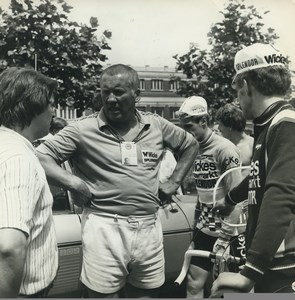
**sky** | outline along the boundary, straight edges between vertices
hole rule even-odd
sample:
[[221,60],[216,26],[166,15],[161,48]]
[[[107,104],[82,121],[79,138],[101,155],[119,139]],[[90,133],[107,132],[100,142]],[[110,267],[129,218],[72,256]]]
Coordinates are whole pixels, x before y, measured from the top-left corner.
[[[226,0],[66,0],[73,8],[70,15],[71,20],[89,25],[90,16],[97,17],[100,25],[98,32],[100,36],[105,29],[112,31],[112,37],[108,42],[112,50],[103,52],[109,57],[107,64],[124,63],[134,66],[175,67],[177,61],[172,57],[176,54],[182,55],[188,52],[191,43],[195,43],[202,49],[208,48],[208,41],[207,34],[210,30],[210,26],[222,19],[222,14],[218,11],[223,10]],[[260,13],[270,9],[268,14],[264,15],[263,21],[267,27],[273,27],[280,38],[276,43],[277,48],[290,57],[292,65],[295,70],[295,0],[245,0],[246,5],[254,5]],[[4,8],[8,6],[9,0],[0,0],[0,6]]]
[[[109,59],[107,63],[124,63],[136,66],[143,66],[148,65],[158,67],[168,66],[175,67],[176,60],[172,57],[176,54],[182,55],[188,52],[191,43],[196,43],[203,49],[208,48],[208,39],[207,34],[210,30],[211,25],[221,20],[223,16],[219,11],[223,10],[226,0],[82,0],[68,0],[69,5],[73,6],[71,17],[88,25],[91,15],[98,18],[101,34],[106,28],[112,32],[112,38],[108,41],[113,50],[106,52]],[[293,66],[295,66],[295,0],[245,0],[246,5],[254,5],[261,12],[271,10],[268,14],[264,15],[263,21],[267,27],[272,27],[281,38],[276,42],[276,46],[290,57]]]

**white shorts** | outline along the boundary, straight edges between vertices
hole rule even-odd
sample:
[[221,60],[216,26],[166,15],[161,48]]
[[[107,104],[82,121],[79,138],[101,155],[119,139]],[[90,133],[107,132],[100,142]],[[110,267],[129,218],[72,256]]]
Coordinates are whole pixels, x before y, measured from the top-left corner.
[[90,289],[97,292],[107,294],[114,293],[120,290],[127,282],[138,288],[147,289],[159,288],[164,282],[164,263],[163,240],[162,226],[157,214],[142,216],[127,217],[116,215],[96,212],[85,208],[82,217],[82,232],[83,260],[81,277],[81,281]]

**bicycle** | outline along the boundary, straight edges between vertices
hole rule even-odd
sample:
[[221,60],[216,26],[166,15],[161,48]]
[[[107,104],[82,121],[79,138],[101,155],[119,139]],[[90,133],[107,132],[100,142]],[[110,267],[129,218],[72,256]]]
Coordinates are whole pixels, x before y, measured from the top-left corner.
[[190,262],[190,260],[192,256],[196,256],[216,260],[223,260],[226,262],[224,263],[244,264],[246,260],[246,259],[242,257],[238,257],[228,254],[224,255],[224,254],[209,252],[211,251],[198,250],[194,250],[190,249],[192,250],[187,250],[184,256],[184,262],[180,273],[176,280],[174,282],[175,285],[178,286],[182,283],[186,276],[189,268]]
[[[184,262],[180,274],[174,282],[175,285],[178,286],[182,283],[186,276],[189,269],[190,264],[190,260],[192,256],[197,256],[213,260],[218,263],[222,265],[222,267],[219,266],[219,273],[229,270],[229,264],[233,264],[238,266],[238,268],[242,268],[246,261],[246,257],[239,257],[226,253],[214,253],[209,251],[199,250],[193,250],[191,246],[186,252],[184,256]],[[272,293],[295,293],[295,280],[293,283],[280,287]],[[217,181],[213,191],[213,207],[216,203],[216,191],[219,184],[225,175],[226,176],[229,172],[236,170],[235,168],[229,170],[222,174],[222,175]],[[220,222],[228,226],[232,226],[237,228],[246,226],[246,224],[242,222],[239,224],[232,224],[228,222],[221,218],[220,217]],[[221,290],[223,294],[225,293],[234,292],[239,293],[239,291],[225,288]],[[249,165],[244,167],[240,166],[239,168],[244,169],[249,169]],[[231,245],[231,241],[228,246],[229,248]]]
[[[217,254],[212,252],[201,250],[191,250],[195,247],[190,247],[185,254],[184,260],[184,264],[181,272],[179,276],[175,282],[175,286],[179,284],[184,280],[189,269],[190,263],[190,258],[193,256],[197,256],[213,260],[214,262],[213,273],[212,280],[214,280],[220,272],[229,271],[238,272],[241,265],[245,263],[245,258],[242,257],[246,254],[241,250],[240,252],[239,248],[242,249],[242,245],[240,245],[241,239],[244,236],[239,228],[241,226],[243,232],[246,225],[246,215],[241,218],[242,214],[237,214],[235,215],[241,219],[237,223],[241,224],[231,224],[226,220],[220,219],[220,223],[224,224],[228,227],[234,227],[235,231],[234,236],[228,244],[224,246],[225,248],[222,253],[218,252]],[[249,166],[239,166],[239,167],[231,169],[223,173],[217,181],[213,190],[213,206],[216,202],[216,192],[220,183],[225,176],[230,172],[235,171],[238,169],[249,169]],[[210,276],[209,281],[207,280],[207,292],[208,290],[208,282],[210,285]],[[243,245],[245,249],[245,246],[243,241]]]

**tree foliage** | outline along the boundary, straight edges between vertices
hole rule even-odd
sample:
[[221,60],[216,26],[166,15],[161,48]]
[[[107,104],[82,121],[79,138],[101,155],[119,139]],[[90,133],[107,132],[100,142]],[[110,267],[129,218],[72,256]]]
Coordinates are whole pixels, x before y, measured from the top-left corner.
[[202,50],[196,45],[192,45],[187,53],[183,55],[175,55],[177,70],[183,72],[187,77],[187,81],[180,83],[179,94],[184,96],[197,95],[203,96],[208,102],[213,115],[218,108],[225,103],[232,102],[237,95],[231,86],[232,79],[234,75],[234,57],[236,52],[241,49],[242,45],[247,46],[256,42],[269,43],[273,43],[278,38],[273,28],[265,28],[262,17],[270,11],[258,12],[254,5],[248,6],[245,5],[244,0],[229,0],[223,11],[219,11],[222,15],[222,20],[212,25],[208,34],[209,50]]
[[36,1],[28,0],[11,0],[9,11],[0,10],[0,69],[4,69],[8,66],[35,67],[44,74],[59,81],[59,86],[57,98],[57,102],[63,106],[67,105],[77,108],[81,111],[92,105],[92,100],[98,89],[98,79],[100,75],[102,67],[101,62],[105,61],[107,57],[102,50],[110,49],[107,39],[111,37],[111,33],[106,30],[101,34],[101,37],[97,38],[97,31],[99,26],[97,18],[91,17],[89,26],[75,22],[69,20],[68,15],[73,8],[67,4],[65,0],[40,0],[37,5]]

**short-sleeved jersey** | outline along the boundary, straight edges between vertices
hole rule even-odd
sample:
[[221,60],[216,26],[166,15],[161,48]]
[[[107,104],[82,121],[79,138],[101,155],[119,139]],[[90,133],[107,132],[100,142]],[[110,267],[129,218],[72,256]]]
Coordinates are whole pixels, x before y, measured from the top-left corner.
[[174,124],[155,114],[141,112],[137,111],[137,116],[140,123],[140,132],[134,140],[137,162],[133,165],[129,165],[122,162],[122,147],[124,140],[108,123],[102,109],[100,113],[91,117],[79,120],[70,124],[51,139],[38,147],[38,151],[50,155],[59,163],[71,158],[74,173],[85,181],[93,195],[93,199],[88,206],[92,209],[113,214],[128,215],[143,215],[156,213],[159,206],[158,191],[159,183],[158,176],[160,163],[163,150],[167,147],[173,151],[183,151],[194,142],[193,136]]
[[[199,143],[200,147],[199,153],[195,159],[193,172],[199,196],[199,202],[200,216],[196,227],[200,229],[205,233],[214,236],[218,236],[221,223],[219,219],[212,213],[213,201],[213,194],[214,188],[220,176],[227,170],[240,166],[240,159],[237,147],[230,141],[212,132],[212,133],[207,140]],[[216,201],[224,198],[227,192],[237,185],[241,180],[241,172],[239,168],[235,171],[231,172],[222,179],[216,190]]]

